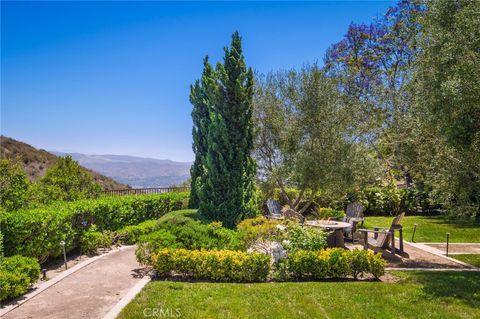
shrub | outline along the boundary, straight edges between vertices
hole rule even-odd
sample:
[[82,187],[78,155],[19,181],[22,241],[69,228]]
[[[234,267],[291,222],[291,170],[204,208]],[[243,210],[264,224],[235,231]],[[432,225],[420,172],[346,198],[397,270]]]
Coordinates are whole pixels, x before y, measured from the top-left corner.
[[136,255],[137,259],[140,263],[145,265],[151,263],[151,254],[163,248],[184,248],[183,244],[177,241],[177,237],[173,235],[169,232],[163,229],[151,233],[140,236],[138,240],[138,246],[136,250]]
[[237,249],[239,245],[237,234],[235,231],[228,229],[222,227],[221,223],[217,222],[206,224],[182,214],[172,212],[159,220],[159,228],[167,231],[176,237],[179,244],[188,249]]
[[352,255],[351,266],[351,272],[352,276],[357,280],[358,276],[363,276],[366,271],[367,273],[370,268],[369,263],[370,259],[369,256],[369,252],[365,250],[354,249],[351,254]]
[[256,218],[248,219],[243,220],[237,227],[238,234],[242,247],[245,249],[257,242],[275,241],[280,242],[285,239],[286,233],[278,226],[283,224],[279,221],[265,218],[261,216]]
[[16,256],[2,258],[0,268],[0,300],[4,300],[14,298],[26,292],[30,286],[38,280],[40,273],[40,267],[38,261],[34,258],[20,256],[16,254]]
[[129,244],[133,244],[137,242],[140,236],[156,231],[159,227],[159,223],[158,218],[154,220],[148,220],[136,225],[127,226],[123,228],[116,232],[116,237],[123,243]]
[[61,241],[65,241],[67,250],[71,250],[74,246],[75,231],[72,221],[72,214],[67,210],[65,206],[54,207],[5,213],[0,216],[2,228],[4,235],[4,252],[6,256],[18,254],[37,258],[40,262],[44,262],[49,256],[58,256],[62,253]]
[[419,187],[406,189],[399,189],[395,187],[390,186],[386,187],[370,187],[358,192],[349,194],[347,196],[347,203],[358,201],[364,205],[366,214],[372,215],[393,214],[399,211],[406,212],[423,212],[432,211],[439,208],[429,190],[425,190]]
[[83,253],[88,254],[95,254],[99,248],[107,248],[111,247],[112,243],[111,233],[101,232],[97,231],[96,225],[92,225],[92,227],[88,230],[83,233],[80,238],[80,248]]
[[95,224],[99,231],[109,230],[113,231],[128,225],[133,225],[149,219],[158,218],[172,210],[182,208],[182,200],[188,197],[188,193],[166,193],[153,195],[138,195],[118,197],[107,197],[91,200],[84,200],[67,203],[58,203],[42,208],[1,213],[0,220],[4,236],[4,247],[6,256],[17,254],[35,257],[43,262],[50,256],[56,257],[62,253],[60,242],[65,240],[67,251],[78,247],[76,239],[91,225]]
[[372,274],[375,278],[378,278],[384,274],[385,272],[386,261],[382,258],[381,254],[375,254],[369,250],[368,254],[368,258],[369,264],[368,272]]
[[135,225],[146,220],[159,218],[169,212],[183,208],[183,199],[188,198],[188,192],[179,193],[172,193],[110,197],[105,197],[94,200],[83,200],[71,203],[71,210],[74,211],[77,218],[77,222],[86,222],[89,224],[96,224],[99,230],[116,230],[129,225]]
[[288,226],[287,239],[284,243],[285,248],[289,251],[304,250],[319,250],[326,247],[327,239],[327,234],[321,229],[313,227],[302,227],[297,224],[292,224]]
[[315,251],[298,250],[290,254],[286,262],[289,276],[296,278],[311,278],[315,279],[330,278],[343,278],[349,276],[356,278],[360,275],[371,273],[376,278],[384,274],[385,265],[385,261],[380,254],[375,254],[371,252],[355,250],[350,251],[338,248]]
[[164,277],[168,276],[174,273],[187,277],[197,279],[207,279],[217,281],[244,282],[265,281],[269,275],[270,269],[270,258],[263,254],[223,250],[214,251],[175,249],[163,249],[152,255],[152,266],[157,271],[157,275]]
[[315,216],[319,219],[327,219],[331,218],[336,219],[340,219],[344,217],[345,215],[345,213],[343,211],[334,209],[332,208],[319,208],[316,213]]

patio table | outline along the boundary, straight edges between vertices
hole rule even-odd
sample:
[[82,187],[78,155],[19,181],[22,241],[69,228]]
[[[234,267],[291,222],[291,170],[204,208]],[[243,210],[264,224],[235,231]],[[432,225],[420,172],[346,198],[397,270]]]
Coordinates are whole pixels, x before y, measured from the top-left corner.
[[311,220],[305,222],[306,227],[307,226],[320,227],[325,229],[334,230],[334,235],[331,239],[332,241],[329,246],[338,247],[344,247],[344,238],[343,229],[346,228],[351,227],[351,223],[333,221],[321,220]]

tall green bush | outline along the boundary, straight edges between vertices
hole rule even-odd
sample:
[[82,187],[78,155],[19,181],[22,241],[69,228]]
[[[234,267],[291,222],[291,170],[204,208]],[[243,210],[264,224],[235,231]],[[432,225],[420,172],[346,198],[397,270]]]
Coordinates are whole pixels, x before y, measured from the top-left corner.
[[60,241],[65,241],[67,252],[79,246],[78,237],[93,224],[97,226],[99,231],[113,231],[125,226],[137,224],[148,219],[158,218],[170,211],[182,208],[183,200],[188,197],[189,193],[164,193],[166,194],[116,197],[107,197],[91,200],[84,200],[66,203],[59,203],[43,208],[2,213],[0,219],[4,236],[4,247],[6,256],[17,254],[35,257],[44,262],[48,257],[60,255],[61,251]]

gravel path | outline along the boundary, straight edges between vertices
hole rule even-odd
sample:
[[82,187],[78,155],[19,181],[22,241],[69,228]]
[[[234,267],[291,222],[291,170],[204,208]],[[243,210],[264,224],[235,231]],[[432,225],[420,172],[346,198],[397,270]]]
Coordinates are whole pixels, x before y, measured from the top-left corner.
[[[388,250],[383,251],[382,255],[387,261],[387,267],[392,268],[416,268],[439,269],[466,269],[471,267],[469,267],[458,263],[432,253],[420,248],[416,245],[404,242],[404,248],[406,255],[402,256],[397,255],[393,256]],[[356,248],[361,249],[363,248],[361,244],[357,244],[353,245],[350,243],[346,246],[350,249]],[[399,243],[396,239],[396,247],[399,248]]]
[[142,269],[135,259],[135,247],[132,246],[112,253],[90,264],[60,281],[5,315],[2,319],[14,319],[33,318],[37,319],[48,318],[66,318],[70,319],[83,318],[95,319],[104,317],[116,304],[142,277]]

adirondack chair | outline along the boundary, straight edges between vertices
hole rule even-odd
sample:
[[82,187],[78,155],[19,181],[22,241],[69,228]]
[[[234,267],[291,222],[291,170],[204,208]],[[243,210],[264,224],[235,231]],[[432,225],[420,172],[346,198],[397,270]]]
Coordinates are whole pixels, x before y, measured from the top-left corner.
[[344,231],[345,236],[352,239],[352,242],[354,239],[354,235],[357,229],[357,224],[361,222],[361,226],[363,226],[364,220],[364,213],[363,215],[364,208],[360,203],[356,202],[348,204],[346,210],[346,215],[343,219],[344,222],[347,222],[351,224],[351,227],[345,228]]
[[275,218],[277,219],[282,218],[282,213],[280,204],[275,200],[271,199],[268,199],[267,202],[267,207],[269,211],[269,215],[266,216],[270,218]]
[[[396,216],[395,216],[390,227],[388,228],[384,228],[376,227],[372,230],[364,229],[359,229],[364,235],[364,250],[366,250],[370,247],[375,250],[376,249],[386,249],[390,246],[391,253],[395,255],[395,240],[394,236],[395,230],[399,231],[400,252],[404,253],[403,248],[403,234],[402,227],[400,223],[405,213],[402,213]],[[374,234],[373,238],[368,236],[369,232]]]

